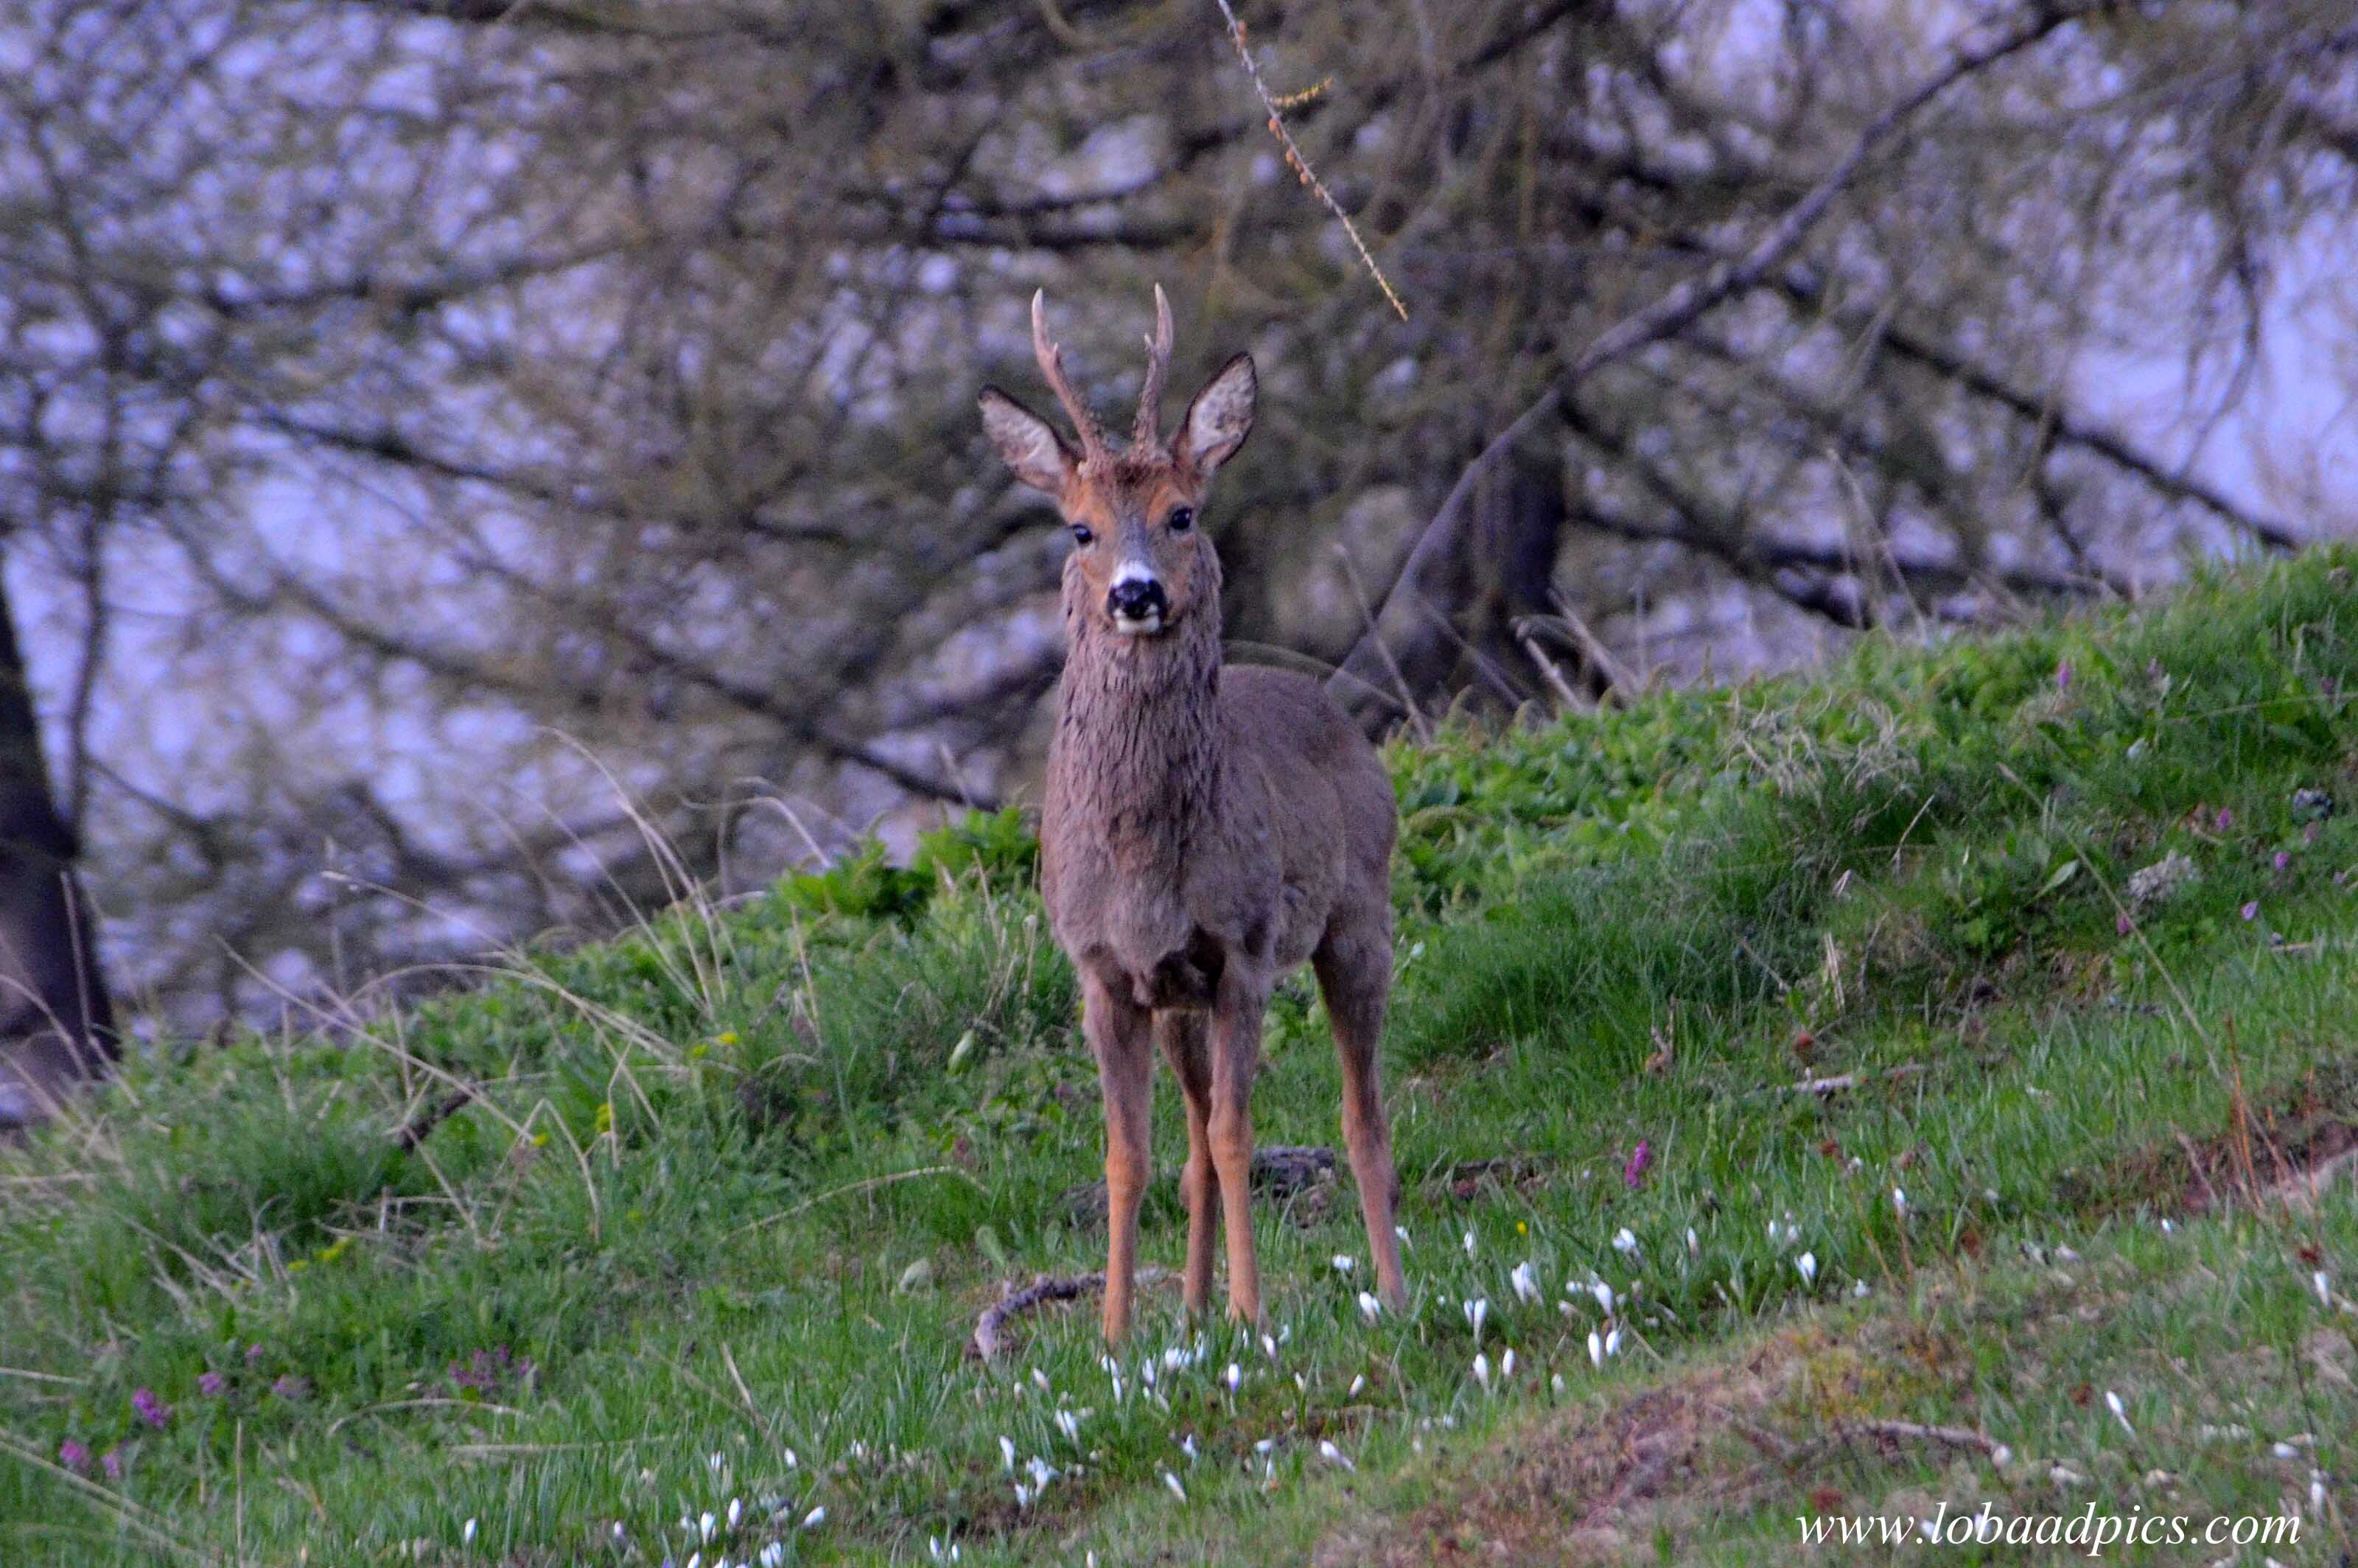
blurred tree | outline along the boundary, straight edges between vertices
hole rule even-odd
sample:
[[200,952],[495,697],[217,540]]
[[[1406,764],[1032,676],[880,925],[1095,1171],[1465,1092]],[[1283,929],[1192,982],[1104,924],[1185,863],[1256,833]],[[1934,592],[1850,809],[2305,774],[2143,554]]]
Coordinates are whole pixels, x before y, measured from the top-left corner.
[[[2249,416],[2271,347],[2343,309],[2358,105],[2346,5],[1906,8],[1816,0],[1515,0],[1243,5],[1249,43],[1300,145],[1409,304],[1398,320],[1327,211],[1294,184],[1215,7],[1129,0],[26,0],[0,22],[0,508],[67,828],[81,830],[124,976],[189,1018],[548,930],[605,926],[695,875],[748,887],[888,816],[1022,797],[1059,657],[1053,593],[1062,539],[984,450],[972,393],[1031,378],[1024,301],[1044,284],[1081,379],[1111,406],[1133,395],[1152,280],[1179,304],[1179,382],[1246,346],[1264,370],[1261,427],[1215,508],[1238,655],[1340,662],[1379,624],[1340,686],[1376,725],[1452,701],[1585,700],[1635,668],[1787,660],[1862,627],[1981,621],[2163,579],[2178,553],[2295,543],[2329,521],[2295,450],[2271,495],[2194,460],[2221,422]],[[2025,24],[2039,40],[1968,76],[1876,144],[1802,243],[1716,306],[1586,377],[1566,372],[1614,324],[1744,254],[1974,29]],[[1519,439],[1467,489],[1475,503],[1393,590],[1444,495],[1510,425]]]
[[78,849],[51,796],[42,743],[10,608],[0,591],[0,1132],[45,1116],[73,1086],[97,1075],[117,1054],[110,997],[98,965],[94,935],[74,865]]

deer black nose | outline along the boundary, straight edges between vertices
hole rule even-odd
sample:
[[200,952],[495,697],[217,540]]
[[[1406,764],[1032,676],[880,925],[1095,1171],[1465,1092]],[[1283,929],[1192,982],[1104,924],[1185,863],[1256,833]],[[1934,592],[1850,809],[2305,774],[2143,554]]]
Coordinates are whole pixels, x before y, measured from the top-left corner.
[[1167,599],[1162,585],[1154,579],[1146,578],[1130,578],[1116,582],[1108,592],[1108,612],[1117,620],[1141,621],[1159,619],[1167,610]]

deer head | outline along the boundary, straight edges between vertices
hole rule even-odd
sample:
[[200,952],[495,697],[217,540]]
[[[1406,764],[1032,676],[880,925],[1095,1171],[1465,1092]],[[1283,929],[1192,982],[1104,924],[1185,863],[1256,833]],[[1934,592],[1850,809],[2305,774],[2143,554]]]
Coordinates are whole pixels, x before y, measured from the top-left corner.
[[1243,446],[1251,427],[1258,383],[1250,356],[1239,353],[1227,362],[1194,398],[1169,441],[1162,436],[1161,401],[1171,353],[1173,325],[1167,298],[1155,287],[1156,330],[1148,340],[1148,367],[1130,441],[1116,450],[1103,426],[1065,376],[1060,348],[1048,336],[1043,293],[1033,300],[1033,348],[1043,373],[1076,428],[1077,450],[1046,420],[996,387],[986,387],[979,398],[984,425],[996,449],[1020,481],[1054,499],[1076,544],[1065,572],[1066,602],[1120,637],[1154,637],[1217,605],[1219,579],[1217,558],[1196,522],[1213,474]]

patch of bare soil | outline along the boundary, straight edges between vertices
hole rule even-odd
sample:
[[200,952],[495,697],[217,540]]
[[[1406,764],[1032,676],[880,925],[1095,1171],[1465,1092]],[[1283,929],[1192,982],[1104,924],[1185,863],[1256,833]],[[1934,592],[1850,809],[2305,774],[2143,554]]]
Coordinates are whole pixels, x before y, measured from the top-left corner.
[[2190,1214],[2209,1213],[2224,1206],[2266,1203],[2308,1204],[2333,1184],[2358,1176],[2358,1064],[2338,1062],[2314,1069],[2298,1082],[2232,1109],[2225,1128],[2200,1140],[2182,1134],[2165,1146],[2149,1149],[2123,1162],[2110,1195],[2091,1194],[2091,1209],[2148,1203]]
[[1834,1459],[1887,1458],[1931,1450],[1989,1452],[1990,1440],[1970,1430],[1865,1418],[1859,1413],[1902,1387],[1947,1381],[1947,1348],[1900,1325],[1857,1329],[1844,1344],[1812,1327],[1782,1332],[1741,1363],[1706,1368],[1607,1409],[1564,1411],[1507,1437],[1471,1473],[1451,1480],[1447,1496],[1401,1518],[1360,1518],[1347,1521],[1318,1544],[1311,1559],[1317,1568],[1404,1568],[1423,1564],[1606,1564],[1654,1559],[1663,1534],[1675,1542],[1717,1517],[1747,1511],[1779,1497],[1819,1512],[1844,1510],[1844,1496],[1821,1481]]

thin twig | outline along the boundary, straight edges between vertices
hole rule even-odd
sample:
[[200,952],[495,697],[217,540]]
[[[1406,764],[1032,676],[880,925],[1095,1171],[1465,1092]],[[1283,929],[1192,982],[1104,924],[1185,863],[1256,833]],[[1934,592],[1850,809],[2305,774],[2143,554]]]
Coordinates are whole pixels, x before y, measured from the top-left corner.
[[1310,189],[1342,225],[1362,261],[1401,321],[1409,319],[1406,308],[1376,261],[1350,217],[1324,185],[1283,124],[1282,108],[1317,95],[1324,84],[1282,101],[1268,87],[1248,48],[1246,28],[1227,0],[1217,0],[1238,57],[1268,114],[1267,127],[1282,146],[1287,161],[1303,185]]
[[1637,675],[1614,654],[1563,595],[1552,595],[1559,618],[1579,645],[1585,656],[1604,678],[1624,705],[1642,695],[1643,686]]
[[1431,726],[1419,706],[1399,664],[1378,632],[1375,611],[1347,548],[1338,544],[1334,548],[1368,628],[1366,635],[1372,638],[1396,688],[1397,699],[1421,739],[1428,742],[1433,738]]
[[1518,641],[1566,711],[1576,713],[1589,711],[1594,705],[1583,701],[1566,680],[1558,667],[1527,632],[1517,632]]

